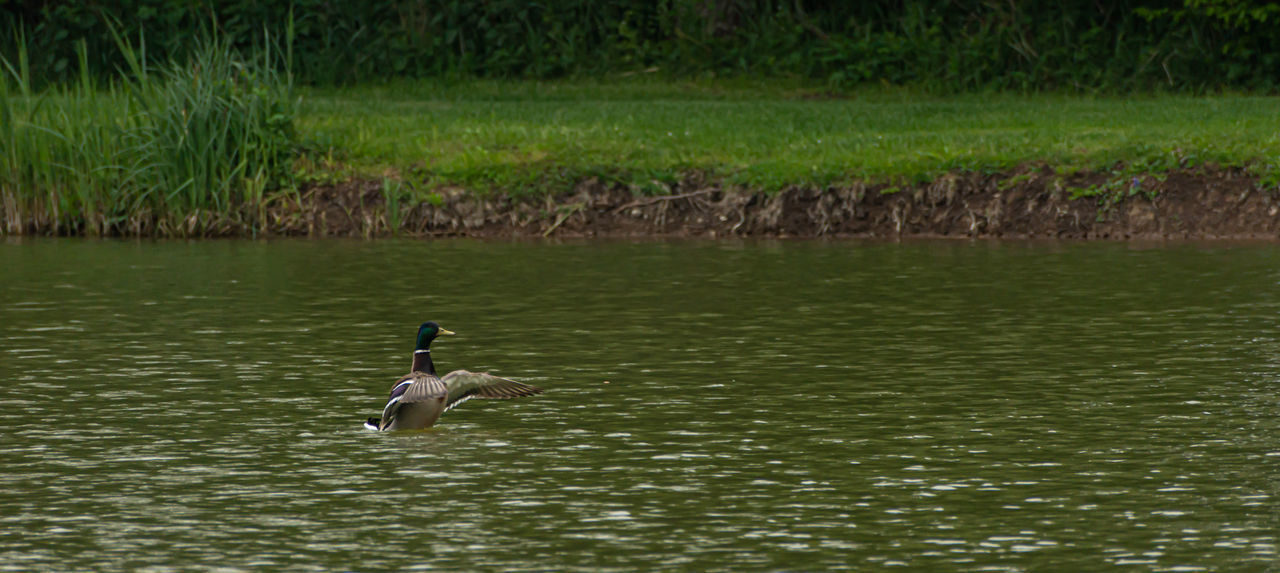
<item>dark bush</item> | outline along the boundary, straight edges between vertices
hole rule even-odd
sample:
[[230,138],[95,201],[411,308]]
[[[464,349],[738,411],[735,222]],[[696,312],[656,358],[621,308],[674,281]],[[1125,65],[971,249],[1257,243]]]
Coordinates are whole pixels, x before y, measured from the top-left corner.
[[541,2],[505,0],[290,0],[123,0],[111,2],[1,1],[3,49],[13,53],[17,41],[27,41],[35,74],[50,81],[72,74],[75,42],[83,39],[90,49],[92,67],[104,75],[122,63],[105,21],[119,18],[130,37],[144,36],[152,61],[182,58],[196,30],[212,28],[243,50],[261,41],[264,29],[282,37],[292,20],[295,72],[302,81],[315,84],[340,84],[396,77],[467,77],[555,78],[565,76],[598,76],[654,69],[669,76],[793,76],[828,82],[835,89],[867,84],[914,85],[937,91],[996,89],[1094,91],[1166,90],[1187,91],[1234,89],[1274,91],[1280,78],[1280,52],[1273,29],[1280,7],[1256,0],[1023,1],[995,0],[823,2],[811,0],[548,0]]

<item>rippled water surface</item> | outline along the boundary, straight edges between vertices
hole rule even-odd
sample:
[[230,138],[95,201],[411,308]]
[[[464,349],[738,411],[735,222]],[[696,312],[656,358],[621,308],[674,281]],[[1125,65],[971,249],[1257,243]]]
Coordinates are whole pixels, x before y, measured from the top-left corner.
[[[789,570],[912,568],[1093,571],[1129,564],[1143,570],[1265,570],[1276,565],[1280,509],[1280,248],[1272,245],[772,242],[517,243],[445,241],[109,242],[64,240],[0,242],[0,568],[18,570],[222,569]],[[440,369],[486,370],[543,386],[545,395],[514,401],[469,401],[425,432],[371,433],[360,422],[379,413],[391,381],[408,369],[416,325],[429,318],[458,333],[433,347]]]

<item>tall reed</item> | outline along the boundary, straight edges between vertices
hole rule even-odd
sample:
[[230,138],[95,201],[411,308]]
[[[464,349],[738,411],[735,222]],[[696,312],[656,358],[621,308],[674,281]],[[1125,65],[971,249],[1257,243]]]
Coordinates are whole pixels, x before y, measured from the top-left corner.
[[4,233],[200,235],[238,228],[260,229],[267,191],[292,188],[290,165],[297,146],[293,124],[296,105],[287,54],[268,38],[260,52],[246,58],[217,37],[199,40],[189,59],[152,69],[146,63],[145,46],[117,37],[128,65],[105,85],[98,85],[89,71],[87,47],[79,45],[79,81],[33,93],[26,49],[20,47],[15,61],[0,60],[4,68],[0,83],[0,203]]

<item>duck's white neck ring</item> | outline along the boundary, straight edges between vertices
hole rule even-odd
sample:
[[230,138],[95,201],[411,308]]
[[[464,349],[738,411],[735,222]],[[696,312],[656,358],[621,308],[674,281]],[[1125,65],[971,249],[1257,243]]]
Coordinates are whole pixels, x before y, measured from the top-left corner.
[[416,349],[413,355],[411,370],[413,372],[424,372],[435,375],[435,370],[429,349]]

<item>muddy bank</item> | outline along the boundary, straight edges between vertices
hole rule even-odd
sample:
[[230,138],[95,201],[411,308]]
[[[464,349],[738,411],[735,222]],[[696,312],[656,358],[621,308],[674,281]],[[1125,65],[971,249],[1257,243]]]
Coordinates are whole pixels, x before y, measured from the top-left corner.
[[[775,195],[730,188],[694,174],[678,184],[665,196],[638,196],[626,187],[589,180],[564,193],[552,196],[526,197],[499,195],[477,197],[460,189],[439,189],[425,201],[389,205],[379,181],[357,181],[305,189],[298,196],[278,199],[255,212],[228,216],[202,212],[179,221],[137,219],[102,229],[98,234],[160,236],[417,236],[522,237],[733,236],[905,238],[910,237],[1115,239],[1202,238],[1280,238],[1280,191],[1265,187],[1244,171],[1206,169],[1177,171],[1120,180],[1112,175],[1092,173],[1060,175],[1047,168],[1030,168],[996,175],[950,174],[928,184],[898,188],[873,184],[834,188],[789,188]],[[54,229],[39,221],[17,222],[12,206],[1,205],[8,234],[84,234],[85,229]]]
[[[1102,239],[1159,238],[1280,238],[1280,192],[1265,188],[1244,172],[1225,170],[1178,171],[1122,181],[1100,174],[1057,175],[1046,168],[993,176],[970,174],[947,175],[932,183],[895,190],[883,184],[824,189],[794,188],[773,195],[726,188],[692,177],[676,186],[668,196],[638,197],[626,189],[588,180],[562,195],[538,198],[474,197],[460,190],[441,190],[438,200],[401,209],[399,232],[427,236],[635,236],[942,237],[974,237]],[[275,219],[275,233],[321,236],[380,236],[390,234],[393,226],[378,182],[358,182],[307,191],[297,211]],[[1080,196],[1091,187],[1095,195]]]

